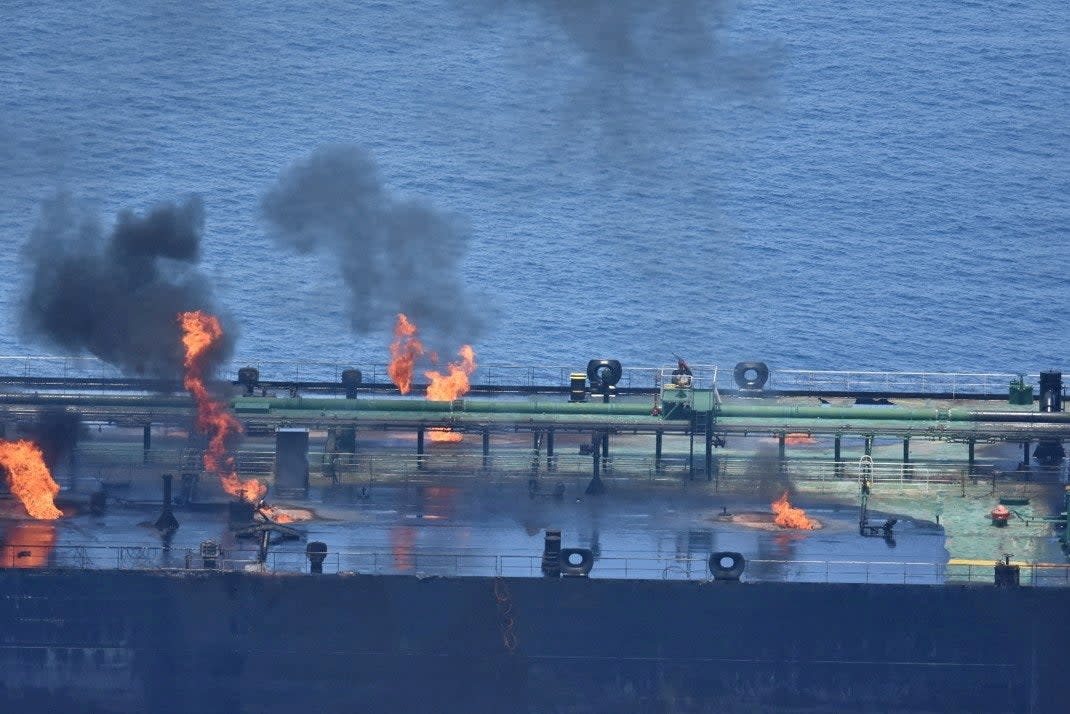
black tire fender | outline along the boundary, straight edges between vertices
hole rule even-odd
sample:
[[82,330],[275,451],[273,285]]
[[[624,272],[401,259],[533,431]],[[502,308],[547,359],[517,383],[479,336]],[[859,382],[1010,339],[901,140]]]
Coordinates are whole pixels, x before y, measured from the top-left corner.
[[720,551],[711,554],[709,560],[709,568],[715,580],[738,581],[740,578],[746,566],[746,561],[743,555],[738,552]]
[[[584,548],[563,548],[560,552],[560,560],[561,574],[565,576],[587,576],[593,567],[594,560],[593,553],[590,549]],[[570,562],[574,556],[579,556],[579,563],[574,563]]]
[[586,371],[588,379],[594,389],[596,385],[603,386],[612,386],[617,384],[620,380],[622,376],[622,368],[621,364],[618,360],[603,359],[599,360],[590,360]]
[[[735,367],[733,375],[736,383],[740,389],[755,390],[761,390],[768,380],[769,374],[769,368],[764,362],[740,362]],[[755,372],[755,378],[747,378],[748,372]]]

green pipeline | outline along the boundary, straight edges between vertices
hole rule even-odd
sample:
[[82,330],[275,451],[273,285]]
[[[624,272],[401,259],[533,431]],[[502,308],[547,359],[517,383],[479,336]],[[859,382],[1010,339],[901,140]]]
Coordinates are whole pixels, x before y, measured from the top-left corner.
[[[230,403],[238,414],[265,414],[275,411],[361,412],[402,413],[536,415],[586,415],[651,417],[651,404],[635,402],[585,402],[486,400],[457,400],[450,402],[415,399],[382,398],[370,399],[237,397]],[[715,409],[715,417],[754,419],[861,421],[987,422],[1050,424],[1070,424],[1070,412],[994,411],[957,408],[920,408],[856,406],[848,407],[734,404],[720,404]],[[8,394],[1,401],[6,404],[49,405],[69,407],[152,408],[180,409],[192,407],[192,400],[186,396],[154,395],[84,395]]]
[[312,411],[335,412],[364,411],[406,413],[416,412],[486,414],[551,414],[651,416],[651,405],[638,403],[552,402],[473,400],[437,401],[417,399],[346,399],[314,398],[236,398],[232,404],[237,413],[280,411]]
[[[618,402],[606,404],[599,402],[574,403],[554,401],[457,400],[449,402],[414,399],[356,399],[348,400],[325,398],[238,398],[233,401],[234,410],[240,413],[280,411],[311,411],[334,412],[364,411],[406,413],[502,414],[651,416],[651,407],[648,403]],[[1002,422],[1070,424],[1070,413],[1047,413],[1016,411],[989,411],[953,408],[948,409],[887,407],[825,407],[778,405],[744,405],[722,404],[714,410],[717,417],[797,420],[828,419],[846,421],[869,420],[947,422]]]

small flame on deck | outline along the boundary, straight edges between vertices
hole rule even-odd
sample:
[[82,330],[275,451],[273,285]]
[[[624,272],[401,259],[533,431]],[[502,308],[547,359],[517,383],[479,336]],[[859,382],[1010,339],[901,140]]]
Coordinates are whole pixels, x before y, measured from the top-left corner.
[[415,337],[417,329],[404,313],[398,313],[394,332],[394,339],[390,346],[391,359],[388,368],[388,373],[392,381],[403,395],[408,394],[411,390],[415,360],[425,352],[422,343]]
[[[425,354],[425,348],[416,336],[417,328],[404,313],[399,313],[394,331],[394,339],[390,346],[391,359],[388,368],[389,377],[403,395],[411,391],[415,360]],[[445,372],[429,369],[423,373],[430,380],[426,394],[427,400],[452,401],[467,393],[470,388],[469,378],[477,368],[474,349],[469,345],[463,345],[459,351],[460,361],[448,363]],[[463,435],[446,428],[432,428],[427,431],[432,442],[459,442],[463,440]],[[437,361],[437,355],[430,353],[431,362]]]
[[776,525],[785,528],[808,530],[813,530],[816,526],[806,515],[805,510],[792,506],[788,500],[788,493],[785,491],[780,497],[770,505],[775,516],[774,521]]
[[447,371],[444,373],[433,370],[423,372],[430,381],[426,391],[428,400],[451,401],[467,393],[470,388],[469,376],[474,372],[477,367],[474,350],[470,345],[463,345],[457,354],[463,359],[459,362],[452,362],[447,365]]
[[243,482],[237,475],[233,455],[227,453],[225,443],[227,438],[242,431],[241,423],[226,408],[225,404],[212,398],[205,383],[204,371],[205,359],[222,337],[223,331],[218,318],[200,311],[182,312],[178,317],[182,330],[182,339],[185,349],[184,369],[185,373],[183,384],[194,399],[197,411],[196,427],[200,432],[209,436],[209,444],[203,455],[204,470],[219,476],[223,488],[226,493],[253,503],[259,503],[267,493],[267,487],[255,478]]
[[20,500],[30,517],[41,520],[56,520],[64,514],[54,505],[54,498],[60,488],[51,475],[40,449],[32,441],[22,440],[12,442],[0,440],[0,464],[4,467],[11,492]]
[[[445,401],[451,401],[460,397],[467,393],[470,388],[469,376],[477,369],[474,350],[470,345],[463,345],[457,354],[461,357],[461,362],[452,362],[447,365],[446,372],[431,370],[423,372],[430,381],[426,391],[428,400]],[[459,442],[463,440],[463,435],[448,429],[432,429],[428,432],[432,442]]]

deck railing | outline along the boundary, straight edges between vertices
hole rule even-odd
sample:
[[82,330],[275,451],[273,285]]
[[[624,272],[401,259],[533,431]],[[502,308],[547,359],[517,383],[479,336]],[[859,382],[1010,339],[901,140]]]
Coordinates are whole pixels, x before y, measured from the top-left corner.
[[[994,564],[848,560],[795,560],[748,559],[742,580],[748,582],[780,582],[906,584],[993,583]],[[428,549],[399,552],[361,551],[345,550],[328,552],[322,568],[325,573],[400,574],[427,576],[541,577],[542,555],[437,551]],[[137,545],[80,546],[7,543],[0,546],[0,567],[41,569],[196,570],[206,569],[200,555],[192,550]],[[710,581],[707,554],[681,554],[669,556],[597,556],[590,577],[600,579],[687,580]],[[309,563],[304,551],[274,549],[261,565],[254,550],[223,551],[210,570],[309,573]],[[1070,587],[1070,564],[1019,563],[1021,586]]]
[[[576,477],[590,476],[593,470],[592,455],[580,454],[574,443],[560,446],[552,458],[515,445],[494,449],[485,457],[477,444],[438,450],[429,445],[427,453],[361,450],[357,453],[312,451],[308,455],[310,478],[340,483],[423,480],[431,476],[489,479]],[[972,466],[963,460],[918,460],[907,463],[882,459],[865,468],[856,460],[798,457],[761,459],[716,454],[710,477],[721,486],[756,482],[783,475],[797,482],[825,482],[857,480],[864,475],[876,484],[916,485],[969,483],[986,480],[1058,483],[1067,481],[1067,464],[1018,472],[1000,470],[1001,461],[978,458]],[[78,447],[75,457],[80,475],[98,475],[110,483],[134,480],[147,473],[200,471],[201,451],[194,448],[145,450],[136,444],[96,444],[89,442]],[[602,479],[677,480],[694,477],[705,479],[703,453],[665,452],[659,461],[654,455],[612,454],[599,465]],[[242,449],[234,452],[238,473],[244,478],[274,479],[275,455],[273,450]]]
[[[801,391],[845,392],[910,393],[961,395],[1008,395],[1009,383],[1019,375],[1007,373],[888,372],[876,371],[831,371],[782,369],[771,371],[766,389]],[[1034,375],[1026,377],[1035,384],[1039,379]]]
[[[858,371],[811,370],[779,368],[773,365],[766,389],[859,392],[908,392],[959,395],[1007,395],[1010,381],[1019,375],[1011,373]],[[265,361],[238,357],[219,370],[217,378],[229,380],[236,378],[238,367],[251,366],[257,368],[263,380],[279,382],[340,382],[343,369],[355,368],[361,369],[364,383],[386,384],[390,382],[386,364],[333,361]],[[0,356],[0,375],[24,378],[47,378],[104,379],[137,376],[126,374],[114,366],[93,357],[44,356]],[[586,359],[570,365],[529,365],[481,363],[472,383],[499,387],[516,386],[528,388],[544,386],[567,387],[570,373],[586,370]],[[619,387],[655,390],[660,386],[666,367],[625,365]],[[736,386],[731,378],[734,364],[720,370],[729,377],[718,382],[718,368],[715,364],[690,364],[698,386],[707,387],[715,383],[721,390],[731,390]],[[1027,381],[1037,385],[1038,374],[1026,374]],[[1064,396],[1070,389],[1069,382],[1064,388]]]

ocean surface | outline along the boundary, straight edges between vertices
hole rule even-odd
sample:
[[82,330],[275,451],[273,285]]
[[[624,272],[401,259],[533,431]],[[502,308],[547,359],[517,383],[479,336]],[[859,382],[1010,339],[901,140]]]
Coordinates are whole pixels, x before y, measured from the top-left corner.
[[461,274],[486,319],[471,337],[481,363],[583,366],[590,357],[618,358],[626,365],[669,364],[675,351],[695,363],[729,364],[752,358],[783,368],[962,371],[1070,370],[1070,251],[1070,4],[1063,0],[983,2],[923,0],[907,3],[754,0],[663,3],[543,0],[414,0],[410,2],[6,1],[0,9],[0,355],[48,355],[55,347],[22,333],[17,315],[26,284],[22,249],[37,220],[40,202],[64,190],[86,203],[109,226],[118,212],[199,193],[207,211],[202,267],[240,331],[235,363],[329,361],[362,366],[385,362],[393,313],[367,316],[377,327],[364,335],[353,332],[348,292],[329,256],[296,254],[270,238],[260,213],[260,198],[285,168],[324,144],[354,144],[372,153],[391,192],[426,202],[465,221],[470,235]]

